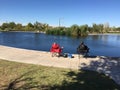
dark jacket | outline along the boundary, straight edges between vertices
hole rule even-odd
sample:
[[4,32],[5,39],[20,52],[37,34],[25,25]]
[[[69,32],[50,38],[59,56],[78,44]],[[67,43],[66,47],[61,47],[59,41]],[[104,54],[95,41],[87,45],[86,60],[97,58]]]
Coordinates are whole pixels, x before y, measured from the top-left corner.
[[84,44],[80,44],[77,49],[77,53],[88,53],[89,52],[89,48],[85,45]]

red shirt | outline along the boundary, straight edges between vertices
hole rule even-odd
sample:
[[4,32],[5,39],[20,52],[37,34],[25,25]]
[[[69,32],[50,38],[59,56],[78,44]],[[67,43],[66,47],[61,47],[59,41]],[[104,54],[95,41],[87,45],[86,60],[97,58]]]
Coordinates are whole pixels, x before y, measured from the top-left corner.
[[58,44],[56,43],[54,43],[54,45],[53,43],[50,51],[53,52],[61,53],[62,51],[62,50]]

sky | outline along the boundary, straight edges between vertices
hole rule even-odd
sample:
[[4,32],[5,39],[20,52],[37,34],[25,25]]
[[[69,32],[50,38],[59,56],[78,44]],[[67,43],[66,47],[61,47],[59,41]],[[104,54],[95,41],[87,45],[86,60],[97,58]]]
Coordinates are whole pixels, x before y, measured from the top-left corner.
[[20,23],[24,25],[28,24],[29,22],[34,23],[37,21],[42,23],[46,23],[50,25],[51,26],[59,26],[59,21],[61,26],[65,26],[68,27],[74,25],[74,24],[81,25],[88,24],[86,25],[92,26],[93,23],[98,24],[102,24],[109,23],[109,27],[110,26],[120,27],[120,0],[0,0],[0,25],[5,22],[11,22]]

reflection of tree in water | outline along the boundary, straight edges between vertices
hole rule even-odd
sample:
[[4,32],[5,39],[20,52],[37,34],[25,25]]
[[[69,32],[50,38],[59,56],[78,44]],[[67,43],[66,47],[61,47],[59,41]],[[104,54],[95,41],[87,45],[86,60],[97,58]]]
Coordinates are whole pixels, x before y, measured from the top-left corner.
[[120,40],[120,35],[115,36],[117,37],[117,40]]
[[39,43],[41,40],[42,39],[38,37],[40,37],[40,33],[35,33],[34,38],[34,43],[36,47],[39,47],[40,43]]
[[91,36],[92,40],[98,40],[100,38],[99,35],[93,35]]
[[103,40],[106,45],[108,42],[109,35],[101,35],[101,39]]
[[93,35],[91,36],[93,40],[102,40],[106,42],[107,42],[109,35]]

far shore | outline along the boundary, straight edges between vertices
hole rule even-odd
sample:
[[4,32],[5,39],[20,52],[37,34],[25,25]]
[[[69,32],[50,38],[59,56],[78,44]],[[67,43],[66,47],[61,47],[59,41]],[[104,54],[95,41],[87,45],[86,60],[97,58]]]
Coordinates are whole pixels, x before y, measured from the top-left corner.
[[[109,35],[116,34],[120,35],[120,32],[110,32],[108,33],[90,33],[87,35]],[[39,31],[41,32],[35,31],[0,31],[1,32],[23,32],[36,33],[44,33],[45,35],[45,32]]]

